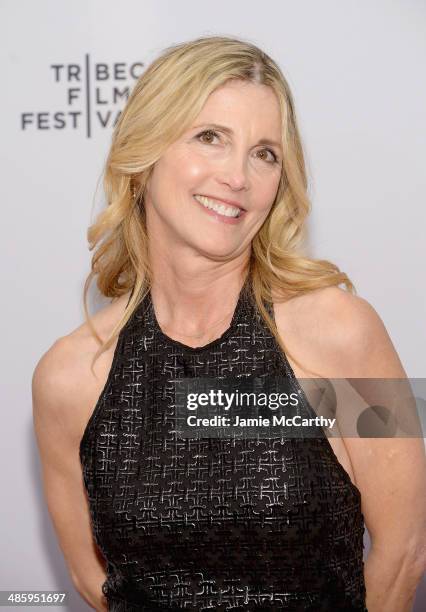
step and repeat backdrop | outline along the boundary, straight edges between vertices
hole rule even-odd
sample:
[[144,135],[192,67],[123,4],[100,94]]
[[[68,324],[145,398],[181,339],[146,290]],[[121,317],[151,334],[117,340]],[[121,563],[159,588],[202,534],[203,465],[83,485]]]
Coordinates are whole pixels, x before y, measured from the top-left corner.
[[[260,46],[279,63],[292,89],[307,162],[313,211],[309,223],[309,246],[313,256],[330,259],[351,277],[358,292],[380,313],[409,377],[425,377],[425,276],[426,176],[424,169],[426,87],[423,75],[426,53],[426,4],[420,0],[358,0],[288,1],[216,0],[212,2],[149,0],[78,0],[58,2],[47,0],[1,0],[0,9],[2,94],[1,131],[2,259],[3,263],[2,322],[2,441],[0,452],[3,489],[0,526],[2,553],[0,589],[68,591],[67,609],[78,612],[90,609],[73,587],[48,514],[42,489],[41,470],[32,426],[31,375],[38,360],[57,338],[69,333],[83,322],[82,290],[91,263],[86,238],[87,228],[104,205],[101,175],[114,126],[134,85],[149,64],[166,46],[205,35],[236,36]],[[418,612],[426,608],[426,586],[421,583],[414,608]],[[89,302],[92,312],[107,302],[92,288]],[[365,531],[365,543],[367,555],[370,541]]]

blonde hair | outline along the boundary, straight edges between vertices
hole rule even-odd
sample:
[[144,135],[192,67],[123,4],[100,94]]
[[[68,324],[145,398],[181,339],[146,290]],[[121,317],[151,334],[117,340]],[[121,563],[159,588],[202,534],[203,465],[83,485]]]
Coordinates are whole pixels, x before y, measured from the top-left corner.
[[[278,65],[258,47],[244,40],[221,36],[207,36],[168,47],[146,70],[137,81],[115,128],[104,171],[104,187],[107,205],[88,230],[89,249],[94,251],[90,273],[85,283],[83,301],[87,321],[95,337],[101,345],[93,359],[92,366],[100,354],[110,346],[151,287],[152,278],[147,251],[147,234],[143,202],[144,190],[154,165],[168,146],[178,139],[191,125],[212,92],[231,78],[271,86],[277,97],[281,109],[283,157],[281,179],[270,213],[253,241],[249,271],[251,288],[260,314],[284,352],[289,354],[264,303],[272,304],[273,300],[282,301],[315,289],[343,284],[350,292],[355,293],[355,289],[348,277],[333,263],[304,256],[301,250],[305,236],[305,220],[310,211],[305,163],[291,91]],[[106,297],[117,298],[133,289],[132,295],[121,319],[104,342],[93,326],[87,307],[87,293],[91,280],[96,276],[98,290]]]

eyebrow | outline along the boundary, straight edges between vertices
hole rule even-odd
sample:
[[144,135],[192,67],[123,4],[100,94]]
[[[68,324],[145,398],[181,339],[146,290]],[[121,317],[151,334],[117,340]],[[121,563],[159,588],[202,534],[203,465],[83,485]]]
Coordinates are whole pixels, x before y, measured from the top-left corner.
[[[234,133],[232,129],[226,126],[221,125],[213,123],[205,123],[193,127],[193,129],[203,128],[202,127],[206,128],[208,127],[223,131],[229,135],[233,135]],[[267,139],[263,138],[258,141],[258,144],[265,145],[269,145],[274,146],[280,149],[282,149],[281,143]]]

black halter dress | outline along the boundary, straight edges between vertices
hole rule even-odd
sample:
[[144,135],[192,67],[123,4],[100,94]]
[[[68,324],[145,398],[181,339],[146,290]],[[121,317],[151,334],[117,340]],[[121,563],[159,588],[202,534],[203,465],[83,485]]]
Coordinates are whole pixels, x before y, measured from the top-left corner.
[[[364,518],[361,509],[361,493],[338,460],[325,434],[314,438],[226,439],[222,438],[180,439],[175,429],[172,379],[206,377],[213,378],[279,375],[287,377],[294,390],[301,390],[286,358],[258,312],[247,280],[243,287],[229,328],[217,339],[194,349],[164,335],[156,319],[150,293],[143,299],[119,335],[108,378],[80,441],[80,457],[90,510],[94,538],[107,563],[107,578],[102,588],[112,612],[194,611],[248,611],[252,610],[329,612],[366,611],[363,565]],[[302,393],[307,411],[315,414]]]

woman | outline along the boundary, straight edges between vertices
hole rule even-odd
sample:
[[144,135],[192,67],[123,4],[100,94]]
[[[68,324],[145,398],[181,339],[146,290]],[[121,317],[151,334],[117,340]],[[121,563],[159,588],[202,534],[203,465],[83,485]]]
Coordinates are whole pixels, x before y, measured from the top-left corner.
[[[309,206],[304,160],[290,89],[276,63],[258,48],[241,40],[212,36],[171,47],[150,65],[137,83],[115,130],[105,170],[106,208],[89,231],[90,248],[96,247],[84,297],[94,274],[101,293],[114,299],[89,321],[55,343],[39,362],[33,380],[35,425],[43,466],[47,501],[73,581],[84,598],[97,610],[363,610],[408,611],[424,566],[424,509],[418,501],[425,491],[424,450],[420,440],[345,439],[322,436],[300,439],[181,438],[176,430],[173,381],[189,378],[238,379],[282,375],[297,389],[296,378],[404,378],[405,373],[380,318],[366,301],[355,296],[349,278],[330,262],[303,257],[300,247]],[[372,540],[372,549],[363,565],[364,518]]]

